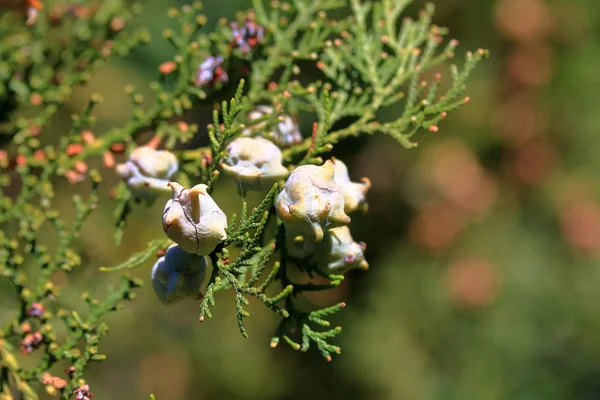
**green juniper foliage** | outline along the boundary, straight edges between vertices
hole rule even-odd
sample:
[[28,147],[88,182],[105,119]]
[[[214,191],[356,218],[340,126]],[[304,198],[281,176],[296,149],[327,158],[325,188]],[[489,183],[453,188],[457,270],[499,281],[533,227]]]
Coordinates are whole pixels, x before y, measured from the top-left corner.
[[[327,318],[346,306],[343,302],[318,310],[303,310],[296,301],[304,292],[329,290],[343,281],[343,269],[326,268],[340,251],[346,264],[353,265],[365,250],[347,234],[349,203],[339,194],[364,196],[370,184],[347,183],[343,188],[333,181],[333,168],[340,168],[341,162],[324,160],[344,137],[378,133],[389,135],[406,148],[416,147],[414,136],[424,129],[435,133],[441,120],[468,101],[465,84],[473,68],[488,54],[483,50],[468,52],[462,66],[450,65],[450,77],[434,73],[454,57],[458,42],[444,39],[447,30],[432,24],[434,5],[427,5],[415,20],[401,15],[411,0],[322,0],[294,0],[289,3],[254,1],[252,9],[238,15],[233,23],[222,21],[212,33],[201,32],[206,20],[200,2],[167,11],[180,28],[163,32],[178,54],[159,68],[159,80],[148,84],[154,95],[149,103],[132,86],[125,89],[135,107],[127,124],[92,134],[95,122],[94,108],[103,98],[93,94],[84,110],[75,116],[58,143],[45,143],[43,133],[76,86],[83,84],[114,55],[123,56],[150,39],[146,31],[125,29],[126,22],[140,12],[140,4],[126,0],[73,3],[45,0],[43,9],[24,1],[36,15],[25,22],[24,14],[14,9],[0,16],[0,134],[4,149],[0,153],[2,196],[0,200],[0,277],[12,285],[20,301],[13,318],[0,325],[0,397],[35,399],[40,388],[63,398],[90,398],[84,372],[90,362],[105,359],[96,346],[109,329],[101,319],[107,312],[119,310],[141,283],[124,275],[120,287],[109,289],[102,300],[84,293],[85,314],[59,302],[60,290],[50,282],[50,274],[83,266],[74,246],[87,217],[98,207],[114,207],[116,243],[121,240],[130,210],[158,201],[167,201],[172,189],[176,194],[163,215],[166,236],[156,238],[121,265],[101,268],[105,272],[135,268],[156,261],[152,280],[160,300],[169,304],[181,293],[196,294],[205,274],[203,257],[209,257],[212,267],[202,288],[199,321],[211,318],[216,309],[214,292],[227,289],[234,297],[239,331],[245,338],[248,299],[255,298],[282,318],[271,339],[271,348],[282,342],[301,352],[315,346],[327,361],[342,350],[332,342],[342,327],[332,327]],[[234,164],[241,195],[247,190],[264,189],[263,201],[251,208],[242,198],[240,214],[224,215],[210,196],[225,168]],[[172,120],[201,103],[210,103],[228,88],[236,88],[232,100],[215,104],[213,119],[208,125],[209,147],[203,148],[184,147],[199,127]],[[54,185],[66,179],[87,195],[73,197],[74,221],[56,210]],[[256,146],[258,137],[270,138],[283,149],[275,148],[258,163],[257,154],[240,145],[240,159],[232,156],[243,136]],[[102,176],[115,173],[114,152],[130,154],[129,162],[115,167],[123,182],[111,189],[102,184]],[[306,175],[311,179],[316,198],[308,198],[292,187],[294,182],[301,186]],[[295,116],[302,112],[312,125],[312,131],[299,138]],[[378,111],[391,107],[401,110],[396,120],[378,122]],[[58,240],[50,246],[39,243],[39,230],[52,230]],[[310,279],[319,276],[319,282],[296,282],[290,271],[300,270]],[[113,192],[113,204],[98,204],[99,190]],[[143,147],[137,137],[150,127],[156,136]],[[48,371],[58,363],[71,365],[62,376],[53,376]],[[316,70],[320,80],[304,82],[300,70]],[[91,170],[87,162],[102,157],[106,168]],[[21,361],[34,351],[41,354],[34,364]],[[185,182],[194,188],[180,190],[167,182]],[[208,252],[190,249],[216,240]],[[338,9],[344,18],[330,19],[327,12]],[[260,173],[248,173],[248,156]],[[280,175],[271,178],[267,173],[278,166]],[[341,245],[354,248],[352,255],[340,249]],[[210,223],[201,215],[210,208]],[[180,265],[182,255],[193,261]],[[35,262],[36,269],[22,267]],[[294,204],[284,204],[287,195]]]

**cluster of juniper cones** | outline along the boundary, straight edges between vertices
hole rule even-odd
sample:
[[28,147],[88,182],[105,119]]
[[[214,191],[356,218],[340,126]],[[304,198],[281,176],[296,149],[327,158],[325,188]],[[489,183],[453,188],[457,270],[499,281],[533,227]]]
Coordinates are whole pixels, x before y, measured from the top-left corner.
[[[366,195],[371,183],[364,177],[360,183],[350,181],[347,168],[343,162],[334,158],[325,162],[322,166],[310,165],[299,166],[291,171],[283,165],[281,148],[290,146],[303,140],[298,125],[290,116],[282,115],[271,130],[261,123],[243,131],[243,135],[229,143],[220,169],[237,183],[239,192],[242,196],[249,191],[266,191],[276,183],[285,181],[275,203],[277,214],[285,226],[287,251],[289,256],[299,261],[307,261],[325,273],[342,274],[353,268],[369,268],[364,256],[365,244],[355,242],[348,227],[351,213],[367,210]],[[208,257],[227,237],[227,216],[207,192],[207,186],[201,183],[188,189],[173,181],[179,168],[178,160],[171,152],[143,146],[133,151],[126,162],[117,166],[116,170],[134,196],[142,198],[154,198],[163,193],[171,193],[173,198],[167,201],[162,218],[164,232],[175,244],[169,247],[152,268],[152,282],[159,298],[165,305],[190,297],[198,298],[209,261]],[[270,106],[260,106],[247,115],[251,121],[274,112]]]

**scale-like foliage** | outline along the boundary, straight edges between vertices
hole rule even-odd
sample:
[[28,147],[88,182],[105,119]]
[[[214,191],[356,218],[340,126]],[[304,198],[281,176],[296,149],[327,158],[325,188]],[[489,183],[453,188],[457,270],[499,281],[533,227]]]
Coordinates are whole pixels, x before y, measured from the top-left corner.
[[[82,294],[87,311],[60,301],[60,291],[51,283],[50,275],[58,270],[69,272],[83,263],[74,246],[88,215],[98,207],[113,207],[116,243],[122,240],[129,212],[157,199],[138,199],[123,182],[113,189],[113,204],[98,204],[102,175],[112,173],[115,153],[130,153],[138,147],[140,134],[150,128],[155,135],[147,145],[172,150],[180,164],[176,181],[207,185],[207,194],[213,193],[230,143],[250,131],[258,137],[280,126],[282,119],[303,112],[313,129],[304,140],[282,150],[284,163],[291,173],[297,165],[321,164],[337,143],[350,136],[379,133],[389,135],[406,148],[416,147],[415,135],[424,129],[435,133],[444,117],[468,101],[465,84],[473,68],[488,54],[483,50],[468,53],[462,67],[450,65],[450,78],[447,82],[437,70],[453,58],[458,42],[451,40],[445,44],[446,29],[432,25],[433,5],[427,5],[416,20],[400,17],[411,0],[351,0],[349,4],[340,0],[298,0],[288,3],[253,1],[253,9],[239,15],[235,24],[221,23],[213,33],[200,32],[206,22],[200,2],[167,11],[178,23],[178,30],[166,30],[163,37],[175,47],[178,55],[160,65],[158,81],[149,83],[154,98],[146,102],[133,86],[125,87],[134,107],[128,122],[101,133],[91,133],[95,123],[94,108],[103,98],[95,93],[81,113],[75,116],[58,143],[45,143],[43,134],[74,88],[85,82],[116,53],[121,56],[150,39],[144,30],[131,32],[124,28],[127,21],[140,11],[140,5],[126,0],[92,2],[85,6],[47,0],[39,11],[35,2],[23,2],[36,17],[25,22],[18,10],[0,16],[0,134],[4,149],[0,151],[2,195],[0,202],[0,277],[12,286],[17,300],[14,317],[0,325],[0,396],[34,399],[41,384],[48,393],[87,398],[90,389],[83,379],[87,364],[104,359],[96,347],[109,328],[100,320],[105,313],[119,309],[140,283],[125,276],[117,289],[108,289],[104,301]],[[244,324],[250,297],[258,300],[282,318],[270,344],[275,348],[282,339],[296,350],[306,351],[314,345],[327,361],[342,350],[330,342],[342,329],[331,325],[329,318],[346,306],[344,302],[316,310],[302,310],[296,299],[305,292],[335,289],[345,276],[325,271],[317,258],[299,259],[289,253],[285,238],[292,233],[276,213],[276,202],[284,181],[271,187],[262,202],[251,210],[242,198],[240,215],[230,215],[225,238],[209,256],[212,266],[200,305],[200,322],[213,316],[216,290],[229,290],[235,298],[238,327],[243,336],[248,335]],[[215,103],[213,121],[208,126],[208,147],[191,148],[184,146],[200,127],[172,121],[201,103]],[[120,265],[101,268],[105,272],[136,268],[164,252],[172,241],[160,236]],[[55,186],[65,179],[81,188],[81,194],[73,197],[73,218],[60,213],[55,200]],[[36,350],[44,354],[34,367],[23,368],[15,355],[19,345],[24,356]],[[65,360],[71,365],[62,378],[49,375],[49,368]],[[272,105],[272,113],[254,120],[247,117],[258,105]],[[316,275],[327,283],[294,282],[292,270],[297,268],[310,280]],[[380,123],[377,117],[382,109],[397,109],[395,120]],[[216,102],[220,91],[238,87],[231,101]],[[330,20],[327,11],[348,8],[348,17]],[[86,163],[101,156],[107,169],[91,170]],[[57,325],[62,323],[68,331],[66,337],[57,337]],[[57,239],[50,245],[43,244],[51,231]]]

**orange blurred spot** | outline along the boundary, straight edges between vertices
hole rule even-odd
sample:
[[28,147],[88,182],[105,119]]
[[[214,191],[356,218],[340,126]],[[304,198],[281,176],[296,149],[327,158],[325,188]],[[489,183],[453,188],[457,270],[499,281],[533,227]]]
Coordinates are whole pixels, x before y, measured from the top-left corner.
[[65,177],[66,177],[70,184],[75,184],[80,182],[84,180],[84,176],[81,174],[73,170],[67,170],[65,173]]
[[600,207],[595,203],[587,199],[573,200],[565,205],[561,211],[559,216],[563,235],[565,240],[574,252],[583,253],[587,255],[596,255],[600,254]]
[[536,107],[535,99],[527,94],[513,97],[496,109],[493,115],[493,121],[494,130],[508,143],[515,146],[521,145],[540,135],[546,129],[548,122],[548,116]]
[[17,165],[19,166],[23,166],[27,164],[27,160],[26,156],[22,155],[18,155],[15,160]]
[[41,131],[41,128],[39,126],[33,125],[29,127],[30,133],[33,137],[38,136]]
[[47,372],[43,374],[42,379],[42,383],[45,385],[50,385],[56,389],[60,389],[64,388],[67,384],[67,382],[63,379],[58,377],[52,376],[49,372],[48,374]]
[[95,11],[91,8],[86,6],[78,5],[72,5],[69,10],[73,16],[74,15],[76,18],[83,19],[88,19],[94,12]]
[[519,178],[524,182],[530,185],[534,185],[546,177],[548,173],[556,164],[558,158],[558,154],[555,148],[545,141],[538,140],[528,144],[518,149],[516,153],[516,158],[513,165],[514,171]]
[[426,176],[431,183],[443,196],[460,210],[470,213],[482,213],[488,210],[496,200],[497,190],[495,182],[490,179],[480,165],[476,157],[466,145],[457,140],[448,140],[428,149],[424,156],[423,165]]
[[78,143],[73,143],[75,144],[71,144],[66,147],[66,154],[69,156],[74,156],[80,154],[83,150],[84,149],[83,145]]
[[116,165],[114,157],[111,152],[105,152],[103,155],[103,161],[104,165],[108,168],[112,168]]
[[449,266],[446,272],[446,276],[449,294],[457,306],[470,308],[475,307],[482,307],[487,305],[495,299],[500,285],[497,273],[492,265],[486,259],[469,257],[458,260]]
[[117,17],[113,19],[112,19],[110,23],[110,28],[115,32],[117,32],[123,29],[125,25],[125,23],[124,19]]
[[433,253],[441,253],[448,249],[463,229],[465,221],[462,215],[455,209],[446,203],[431,203],[425,205],[413,220],[410,225],[409,230],[409,236],[412,242],[420,246]]
[[113,152],[117,153],[121,153],[125,151],[126,147],[125,143],[114,143],[110,145],[110,150]]
[[8,155],[8,153],[4,150],[0,150],[0,165],[2,168],[6,168],[8,165],[9,160]]
[[43,3],[39,0],[26,0],[25,3],[27,8],[32,7],[30,8],[35,8],[39,10],[43,9],[44,7]]
[[526,85],[533,86],[538,86],[547,83],[554,73],[555,61],[554,53],[552,49],[549,45],[539,42],[529,44],[520,46],[508,56],[507,62],[509,74],[519,82]]
[[81,135],[82,139],[86,144],[90,144],[94,143],[96,139],[92,131],[87,130],[83,130],[85,131],[82,131],[80,135]]
[[26,334],[31,332],[32,331],[32,327],[30,323],[26,321],[22,323],[20,327],[21,328],[21,332]]
[[75,162],[74,167],[77,172],[81,174],[83,174],[87,172],[88,168],[87,164],[83,161],[79,160]]
[[107,40],[103,45],[101,49],[101,54],[105,57],[109,57],[111,54],[113,43],[113,41],[111,40]]
[[171,73],[176,70],[177,66],[176,62],[170,61],[162,63],[159,67],[159,72],[164,75],[170,74]]
[[145,145],[154,149],[157,149],[160,145],[162,138],[158,137],[159,136],[155,136]]
[[546,4],[541,0],[500,0],[496,3],[495,14],[495,22],[498,29],[501,33],[510,38],[520,41],[527,41],[544,37],[548,34],[553,25],[553,20]]
[[41,150],[36,150],[33,155],[35,160],[39,161],[43,161],[47,158],[46,157],[44,150],[43,150],[39,149]]
[[35,106],[41,105],[43,101],[43,97],[38,93],[32,93],[30,96],[30,103]]
[[179,121],[177,124],[177,126],[180,132],[187,132],[189,128],[189,126],[186,122],[182,121]]

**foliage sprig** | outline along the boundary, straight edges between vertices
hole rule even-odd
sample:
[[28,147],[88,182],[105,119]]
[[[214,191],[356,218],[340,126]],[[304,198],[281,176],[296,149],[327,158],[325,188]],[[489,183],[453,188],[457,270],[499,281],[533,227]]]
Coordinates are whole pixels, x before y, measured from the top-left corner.
[[[126,123],[97,134],[92,131],[96,125],[95,107],[103,101],[99,94],[92,95],[57,143],[43,136],[75,88],[84,83],[115,54],[123,56],[150,39],[146,30],[128,31],[126,22],[140,12],[140,4],[127,0],[118,0],[85,6],[49,1],[31,25],[27,26],[17,12],[6,13],[0,17],[0,132],[0,185],[0,278],[13,288],[15,317],[0,325],[0,396],[20,395],[33,400],[40,385],[49,393],[65,398],[89,396],[84,373],[89,363],[104,359],[97,346],[108,329],[101,317],[119,309],[141,283],[125,275],[117,289],[109,289],[103,301],[83,293],[84,309],[63,303],[59,288],[52,281],[52,274],[61,270],[68,273],[85,263],[78,251],[78,238],[89,215],[98,208],[102,192],[110,190],[101,181],[116,165],[115,157],[139,148],[143,132],[152,131],[154,136],[145,144],[151,149],[164,148],[175,153],[179,165],[176,181],[207,185],[207,196],[217,187],[223,163],[229,159],[229,145],[241,137],[262,136],[301,115],[310,127],[303,140],[282,150],[284,165],[291,173],[299,166],[319,165],[341,140],[353,136],[380,133],[390,136],[406,148],[416,147],[415,135],[421,131],[437,132],[443,119],[470,100],[465,95],[467,81],[474,67],[489,54],[483,49],[468,53],[462,66],[450,65],[450,80],[443,79],[442,67],[454,57],[459,42],[443,40],[448,31],[431,23],[435,7],[427,4],[416,20],[400,17],[411,0],[351,0],[349,5],[343,0],[295,0],[289,3],[254,1],[252,9],[238,15],[234,25],[224,21],[211,33],[201,32],[206,23],[200,1],[167,12],[178,24],[178,29],[166,29],[162,37],[174,46],[176,55],[159,66],[157,80],[148,84],[153,97],[146,100],[134,86],[124,88],[134,109]],[[285,186],[284,180],[274,184],[256,208],[241,199],[239,215],[230,215],[225,238],[209,255],[212,267],[200,306],[200,321],[211,319],[217,290],[228,290],[235,298],[237,323],[242,336],[249,336],[244,324],[250,299],[256,299],[282,318],[270,343],[274,348],[283,340],[295,350],[306,351],[314,345],[327,361],[342,350],[330,342],[342,331],[330,318],[346,306],[344,302],[311,310],[301,309],[298,298],[307,292],[330,290],[340,285],[345,276],[330,272],[315,258],[300,259],[290,253],[288,240],[292,233],[278,213],[276,202]],[[111,189],[116,244],[126,233],[127,216],[157,197],[142,199],[122,183]],[[189,148],[188,142],[201,128],[182,120],[196,105],[215,104],[212,122],[207,124],[208,147]],[[160,236],[120,265],[101,268],[107,272],[139,267],[168,250],[173,241]],[[80,188],[67,213],[56,194],[65,181]],[[24,356],[35,350],[43,354],[33,368],[24,368],[16,354],[19,347]],[[64,360],[72,365],[63,377],[49,375],[50,368]],[[248,115],[260,105],[270,105],[272,112],[254,120]],[[396,109],[394,120],[380,122],[383,109]],[[100,158],[106,168],[95,170],[87,164]],[[68,330],[65,338],[57,334],[60,323]],[[331,19],[327,13],[334,10],[345,18]]]

